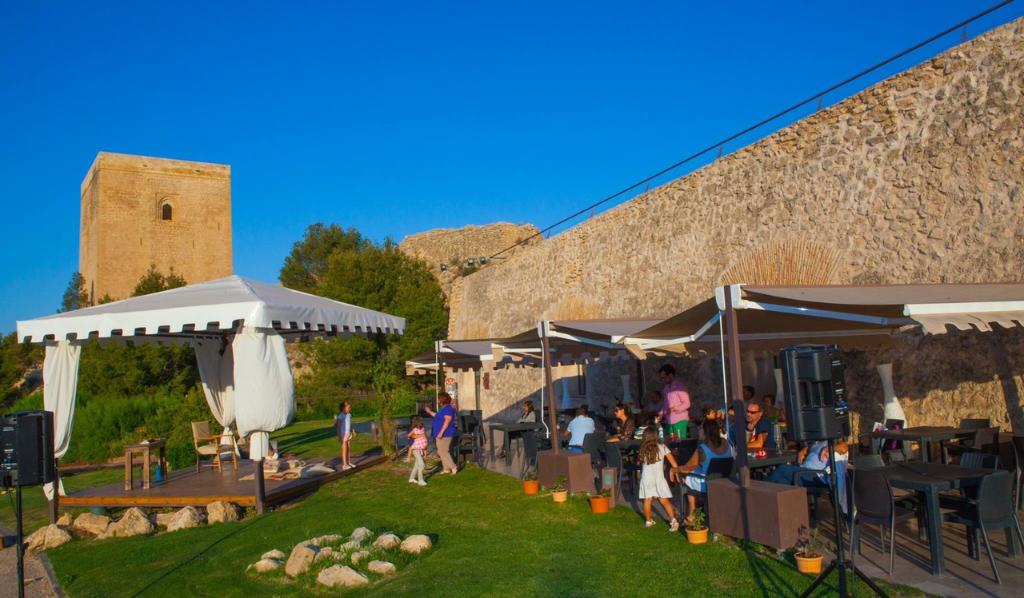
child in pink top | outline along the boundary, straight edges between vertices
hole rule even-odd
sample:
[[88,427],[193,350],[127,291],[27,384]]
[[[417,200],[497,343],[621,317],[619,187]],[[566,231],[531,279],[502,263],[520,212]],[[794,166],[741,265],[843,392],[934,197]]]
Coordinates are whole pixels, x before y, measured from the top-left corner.
[[425,486],[426,483],[423,477],[424,467],[424,460],[428,447],[428,440],[421,417],[416,416],[411,419],[411,427],[408,437],[411,442],[407,461],[411,458],[416,461],[410,474],[409,483],[416,483],[421,486]]

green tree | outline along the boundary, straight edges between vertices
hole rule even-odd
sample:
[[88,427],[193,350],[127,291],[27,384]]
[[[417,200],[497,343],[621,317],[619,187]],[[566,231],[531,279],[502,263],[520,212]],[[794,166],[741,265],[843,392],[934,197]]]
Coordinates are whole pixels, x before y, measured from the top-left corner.
[[372,242],[356,230],[318,223],[309,227],[301,240],[296,243],[281,269],[280,280],[287,287],[406,318],[405,336],[381,335],[370,339],[355,337],[310,343],[301,347],[311,365],[312,372],[297,382],[299,396],[322,398],[347,396],[350,391],[366,391],[374,388],[375,365],[385,353],[389,356],[383,366],[399,379],[398,385],[409,384],[401,377],[403,360],[431,349],[434,340],[446,336],[448,316],[440,286],[425,264],[402,253],[394,242],[387,240],[380,244]]
[[169,274],[165,275],[157,270],[155,265],[151,264],[150,268],[140,279],[132,292],[132,296],[140,296],[184,286],[188,284],[183,277],[174,273],[173,266],[170,270]]
[[88,292],[85,287],[85,280],[82,274],[78,272],[74,272],[63,295],[61,306],[58,312],[66,312],[76,310],[90,305],[91,304]]

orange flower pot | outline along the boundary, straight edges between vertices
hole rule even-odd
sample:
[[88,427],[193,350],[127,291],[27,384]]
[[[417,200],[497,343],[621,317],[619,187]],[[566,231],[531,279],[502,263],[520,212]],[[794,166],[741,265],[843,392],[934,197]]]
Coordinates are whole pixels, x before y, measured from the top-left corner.
[[609,512],[609,497],[603,496],[591,496],[589,499],[592,513],[599,514],[605,514]]
[[820,555],[808,557],[794,555],[799,573],[810,574],[820,574],[822,570],[823,556]]
[[708,529],[706,528],[699,530],[686,529],[686,536],[690,544],[703,544],[708,542]]
[[523,488],[524,494],[529,495],[534,495],[538,494],[539,490],[539,480],[523,480]]

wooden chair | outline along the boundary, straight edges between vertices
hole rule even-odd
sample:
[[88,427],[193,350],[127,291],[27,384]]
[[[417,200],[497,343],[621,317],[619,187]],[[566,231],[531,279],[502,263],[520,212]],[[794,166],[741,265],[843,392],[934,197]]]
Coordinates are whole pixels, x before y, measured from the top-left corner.
[[202,457],[213,457],[210,466],[215,467],[218,471],[222,471],[222,465],[221,454],[225,449],[230,451],[235,468],[238,469],[237,455],[233,435],[230,445],[222,445],[222,435],[212,435],[209,422],[205,421],[191,422],[194,446],[196,453],[196,472],[200,471]]

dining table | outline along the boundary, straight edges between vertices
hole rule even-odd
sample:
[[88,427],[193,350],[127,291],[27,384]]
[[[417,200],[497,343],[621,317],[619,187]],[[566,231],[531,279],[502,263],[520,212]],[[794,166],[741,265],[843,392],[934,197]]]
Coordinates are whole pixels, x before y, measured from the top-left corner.
[[930,461],[930,449],[931,443],[939,443],[958,438],[969,437],[976,433],[975,429],[946,426],[917,426],[898,430],[881,430],[862,433],[861,438],[868,437],[875,439],[883,439],[918,443],[921,461],[926,463]]
[[505,454],[506,466],[511,466],[511,439],[516,433],[520,434],[526,431],[535,431],[544,429],[544,424],[537,422],[517,422],[515,423],[497,423],[489,425],[489,455],[492,462],[495,458],[495,440],[494,435],[495,431],[499,431],[503,432],[503,449]]
[[[942,491],[961,489],[977,485],[991,470],[938,463],[916,462],[895,462],[880,469],[892,487],[916,492],[924,498],[926,526],[926,538],[922,534],[925,530],[919,529],[919,538],[923,541],[927,539],[930,548],[931,570],[932,575],[941,575],[944,571],[944,555],[942,533],[942,518],[939,502],[939,495]],[[1008,543],[1012,554],[1016,551],[1015,543]]]

